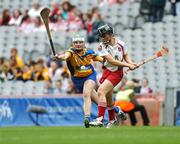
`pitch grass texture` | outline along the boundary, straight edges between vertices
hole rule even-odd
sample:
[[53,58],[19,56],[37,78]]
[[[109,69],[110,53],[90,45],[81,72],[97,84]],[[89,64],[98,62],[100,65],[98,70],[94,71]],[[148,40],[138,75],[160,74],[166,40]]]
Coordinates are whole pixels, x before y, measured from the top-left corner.
[[83,127],[12,127],[0,128],[0,144],[180,144],[180,127],[132,127],[128,126],[130,127],[116,127],[111,129],[101,128],[90,128],[86,129]]

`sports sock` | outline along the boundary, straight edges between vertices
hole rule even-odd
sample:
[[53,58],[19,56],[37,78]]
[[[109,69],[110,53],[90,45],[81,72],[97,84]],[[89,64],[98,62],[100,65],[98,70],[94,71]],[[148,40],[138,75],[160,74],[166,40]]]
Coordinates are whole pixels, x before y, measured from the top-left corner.
[[98,117],[103,117],[104,120],[104,116],[106,108],[106,103],[102,102],[98,103]]
[[85,116],[85,119],[88,119],[90,122],[90,116]]
[[115,106],[114,109],[115,113],[119,113],[120,110],[119,107]]
[[114,107],[108,107],[108,111],[109,121],[115,120],[115,114]]

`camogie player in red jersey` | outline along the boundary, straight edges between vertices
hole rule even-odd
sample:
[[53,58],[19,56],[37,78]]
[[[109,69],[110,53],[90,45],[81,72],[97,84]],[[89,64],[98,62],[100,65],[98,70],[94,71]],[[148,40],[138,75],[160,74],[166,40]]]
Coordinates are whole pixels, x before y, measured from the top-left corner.
[[95,121],[91,122],[90,123],[91,126],[103,126],[104,124],[103,125],[104,116],[106,108],[107,106],[109,118],[109,122],[107,126],[107,128],[111,128],[117,121],[115,117],[114,107],[113,94],[113,89],[121,80],[123,76],[123,67],[127,67],[131,70],[137,69],[138,65],[138,64],[132,62],[132,61],[129,57],[127,51],[127,47],[124,42],[114,36],[113,28],[110,26],[106,24],[98,28],[98,32],[97,30],[98,35],[102,41],[99,46],[98,49],[98,55],[104,58],[104,69],[101,79],[100,77],[100,82],[101,84],[97,90],[99,98],[98,105],[98,117]]

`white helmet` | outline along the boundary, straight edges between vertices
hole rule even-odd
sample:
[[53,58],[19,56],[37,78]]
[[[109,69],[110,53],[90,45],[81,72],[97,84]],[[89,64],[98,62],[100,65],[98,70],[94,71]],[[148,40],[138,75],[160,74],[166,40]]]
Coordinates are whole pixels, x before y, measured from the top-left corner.
[[85,47],[85,38],[79,35],[75,35],[72,39],[73,48],[77,51],[82,51]]
[[79,35],[75,35],[72,39],[72,42],[75,42],[80,41],[85,42],[85,38],[83,36]]

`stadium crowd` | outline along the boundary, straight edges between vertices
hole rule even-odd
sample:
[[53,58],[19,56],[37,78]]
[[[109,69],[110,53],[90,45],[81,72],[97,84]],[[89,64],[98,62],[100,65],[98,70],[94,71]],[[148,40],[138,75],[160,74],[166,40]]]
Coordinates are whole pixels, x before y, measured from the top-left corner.
[[[76,6],[71,4],[69,1],[65,1],[60,6],[59,3],[54,3],[53,6],[52,10],[51,10],[49,19],[50,21],[50,29],[53,31],[77,31],[81,29],[86,29],[89,34],[91,38],[92,36],[94,31],[96,31],[97,27],[103,23],[104,23],[98,8],[96,7],[92,8],[91,12],[87,13],[83,13],[78,10]],[[2,15],[0,19],[0,25],[13,26],[17,26],[18,30],[23,32],[28,33],[40,31],[45,31],[45,29],[43,25],[39,14],[42,8],[42,6],[38,3],[34,3],[32,8],[28,9],[23,12],[17,9],[13,10],[12,15],[9,10],[10,9],[4,9]],[[94,40],[89,40],[92,41]]]
[[[16,48],[12,48],[10,58],[6,59],[2,57],[0,59],[0,81],[2,82],[6,80],[18,80],[26,82],[30,80],[33,81],[40,81],[42,80],[46,82],[46,93],[79,93],[74,88],[73,84],[70,79],[70,75],[67,69],[66,64],[61,62],[62,61],[56,62],[52,61],[49,59],[39,59],[35,61],[29,61],[28,63],[24,63],[23,59],[18,56],[18,52]],[[95,38],[97,28],[101,25],[105,23],[101,14],[99,8],[104,6],[104,5],[117,3],[120,4],[124,3],[128,0],[99,0],[99,7],[93,7],[91,11],[87,13],[82,13],[76,6],[71,4],[69,1],[65,1],[61,4],[57,3],[54,3],[49,16],[51,30],[58,31],[78,31],[83,29],[88,32],[88,42],[92,42],[97,41],[96,36]],[[18,9],[16,9],[11,13],[9,9],[4,9],[1,17],[0,18],[0,26],[16,26],[19,31],[27,33],[35,32],[40,31],[45,31],[45,29],[40,18],[39,14],[42,8],[42,6],[38,3],[34,3],[32,8],[28,9],[23,12]],[[149,5],[149,21],[155,22],[162,20],[166,0],[141,0],[141,7],[147,2]],[[172,4],[172,15],[179,15],[179,0],[169,0]],[[138,93],[151,93],[152,91],[148,87],[142,85],[142,90]],[[98,77],[100,77],[102,70],[99,65],[96,66]],[[143,83],[148,83],[145,79]],[[161,14],[158,16],[155,14],[157,13]],[[160,8],[162,11],[159,13]],[[136,1],[132,0],[130,1]]]
[[[40,58],[35,61],[29,61],[28,63],[24,63],[23,59],[18,55],[18,51],[16,48],[12,48],[10,52],[10,58],[6,59],[2,57],[0,57],[0,82],[9,81],[24,81],[22,82],[31,81],[37,82],[38,81],[43,81],[46,83],[45,90],[47,94],[63,94],[70,93],[68,94],[75,93],[79,93],[75,88],[70,78],[70,74],[66,65],[66,64],[61,61],[45,60]],[[136,92],[140,94],[146,95],[147,94],[152,93],[152,90],[149,88],[147,79],[142,79],[142,83],[139,83],[139,81],[135,81],[137,82]],[[99,79],[102,74],[102,65],[100,64],[95,63],[94,65],[96,69],[97,73],[97,79]],[[118,91],[124,89],[125,85],[122,84],[119,88],[118,86]]]
[[[24,63],[23,59],[22,58],[18,56],[18,52],[16,48],[12,48],[10,53],[11,53],[10,59],[6,59],[2,57],[0,59],[0,80],[1,82],[6,81],[24,81],[22,82],[31,81],[42,81],[46,82],[46,93],[54,93],[52,94],[61,93],[75,93],[75,90],[73,85],[70,79],[69,78],[69,73],[66,66],[65,68],[61,62],[50,61],[46,61],[43,59],[39,58],[38,60],[34,61],[29,61],[28,63]],[[62,86],[62,82],[63,80],[63,84]]]
[[[87,31],[88,33],[88,42],[94,42],[99,40],[95,37],[96,33],[96,29],[101,25],[105,23],[104,19],[99,9],[105,5],[112,5],[116,3],[120,4],[124,3],[128,0],[99,0],[99,5],[98,7],[94,7],[89,11],[86,13],[80,12],[82,11],[78,9],[76,5],[72,5],[70,1],[65,1],[61,4],[55,2],[52,7],[50,14],[49,21],[50,19],[50,29],[53,31],[74,31],[76,32],[83,29]],[[27,33],[35,32],[40,31],[45,31],[45,29],[42,23],[41,19],[39,15],[40,12],[43,7],[38,3],[34,3],[32,7],[23,11],[18,10],[20,9],[14,9],[12,12],[8,9],[4,9],[2,13],[2,16],[0,16],[0,26],[16,26],[18,30]],[[161,21],[163,17],[165,8],[166,0],[141,0],[140,13],[148,15],[148,17],[147,21],[156,22]],[[173,16],[180,15],[180,1],[178,0],[168,0],[171,2],[172,6],[172,12]],[[129,0],[132,1],[139,1],[137,0]]]

